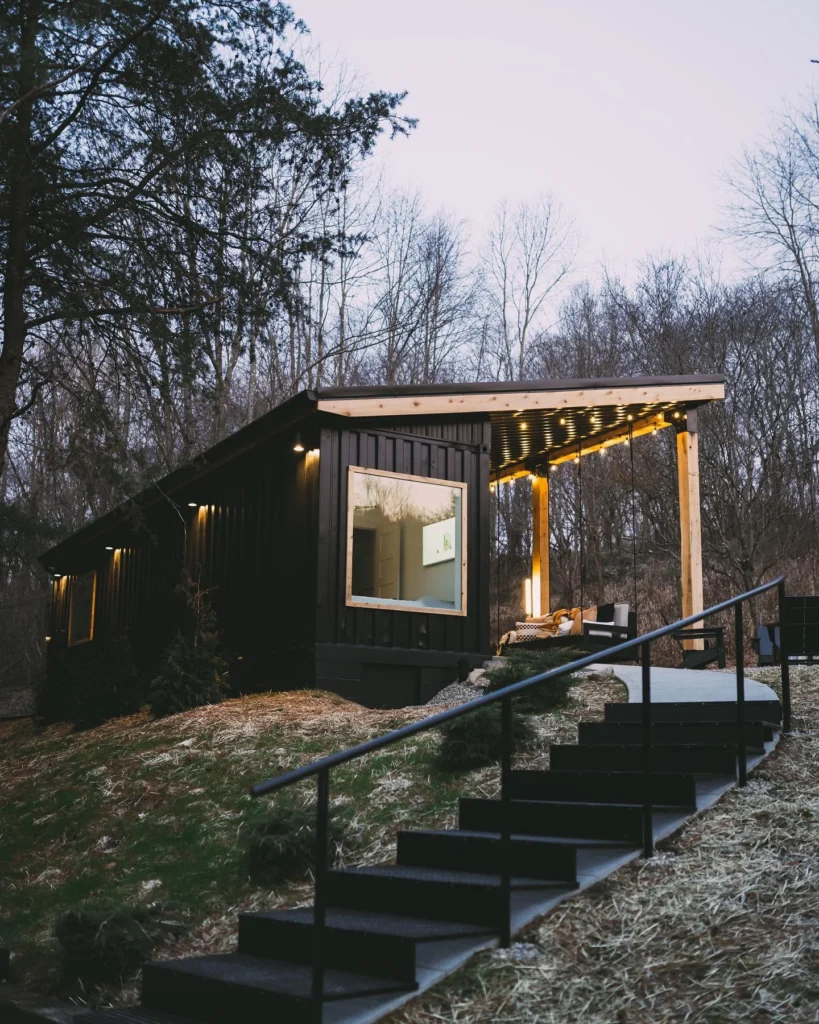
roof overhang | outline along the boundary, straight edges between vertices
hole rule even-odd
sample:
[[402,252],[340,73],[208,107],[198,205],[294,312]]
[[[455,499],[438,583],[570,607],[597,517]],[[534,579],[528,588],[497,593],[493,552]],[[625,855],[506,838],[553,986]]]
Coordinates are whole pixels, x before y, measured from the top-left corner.
[[725,384],[722,375],[696,375],[690,376],[623,378],[437,385],[419,387],[319,389],[317,410],[346,418],[395,421],[410,417],[435,417],[459,415],[486,415],[492,423],[491,469],[494,479],[503,481],[524,475],[544,464],[554,464],[583,456],[630,438],[652,433],[683,419],[688,410],[725,397]]

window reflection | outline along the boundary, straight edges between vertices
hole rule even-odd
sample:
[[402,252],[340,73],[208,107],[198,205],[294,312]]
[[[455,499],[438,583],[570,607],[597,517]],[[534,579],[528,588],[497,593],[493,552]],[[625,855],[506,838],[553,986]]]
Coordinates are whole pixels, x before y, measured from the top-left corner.
[[348,555],[348,600],[352,603],[459,613],[464,613],[462,541],[465,505],[463,485],[422,480],[373,471],[350,469],[351,540]]

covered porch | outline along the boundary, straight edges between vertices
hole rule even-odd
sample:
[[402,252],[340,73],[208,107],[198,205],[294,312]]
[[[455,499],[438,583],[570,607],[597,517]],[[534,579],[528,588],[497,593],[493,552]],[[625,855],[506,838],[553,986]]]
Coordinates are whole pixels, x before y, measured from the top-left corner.
[[[569,645],[597,635],[600,647],[636,635],[636,607],[621,604],[584,608],[584,584],[580,585],[580,608],[558,608],[550,582],[550,482],[561,465],[572,462],[577,468],[577,482],[581,483],[584,459],[602,456],[612,447],[632,445],[640,439],[670,428],[674,431],[679,505],[680,589],[682,618],[704,609],[700,499],[698,408],[707,403],[724,398],[724,378],[698,376],[563,382],[560,391],[521,392],[514,396],[519,405],[492,413],[492,489],[527,476],[531,482],[531,570],[524,584],[525,621],[504,638],[534,646],[543,646],[537,640],[556,639]],[[613,636],[590,627],[584,616],[615,625]],[[700,637],[684,641],[686,649],[702,650],[705,641]],[[583,563],[582,489],[579,534],[579,562]]]

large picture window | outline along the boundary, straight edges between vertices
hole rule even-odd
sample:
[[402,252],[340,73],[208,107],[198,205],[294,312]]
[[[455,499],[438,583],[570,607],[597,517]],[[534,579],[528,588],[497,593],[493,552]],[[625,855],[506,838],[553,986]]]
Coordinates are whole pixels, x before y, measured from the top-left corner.
[[347,604],[355,606],[386,608],[461,615],[466,615],[466,554],[464,543],[466,528],[466,484],[353,467],[349,468],[347,562]]
[[70,595],[68,633],[68,644],[72,645],[86,642],[93,639],[96,589],[96,572],[92,571],[71,580]]

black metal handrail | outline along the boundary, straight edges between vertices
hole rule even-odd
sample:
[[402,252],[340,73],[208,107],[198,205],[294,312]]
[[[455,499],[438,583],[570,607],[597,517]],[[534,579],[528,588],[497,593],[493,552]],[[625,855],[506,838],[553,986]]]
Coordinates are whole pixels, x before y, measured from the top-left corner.
[[[504,914],[500,926],[501,944],[508,945],[511,940],[511,919],[509,911],[511,891],[509,803],[508,779],[511,771],[513,698],[542,683],[570,674],[599,661],[602,651],[596,651],[574,661],[535,675],[461,705],[436,714],[252,786],[249,794],[256,797],[280,790],[311,776],[318,776],[313,952],[313,998],[314,1020],[320,1024],[322,1017],[323,983],[323,935],[326,912],[326,883],[328,864],[329,773],[332,768],[392,745],[406,738],[437,727],[493,703],[502,702],[501,806],[501,838],[502,860],[500,876]],[[737,681],[737,753],[738,785],[745,786],[747,777],[745,719],[743,607],[745,602],[774,588],[778,589],[779,621],[785,623],[785,577],[780,577],[702,611],[650,632],[605,649],[605,657],[639,650],[642,669],[642,738],[644,783],[643,822],[643,852],[646,857],[653,855],[653,808],[651,796],[651,646],[655,641],[731,608],[735,610],[736,673]],[[789,732],[791,709],[788,655],[784,647],[786,630],[780,628],[780,654],[783,732]]]

